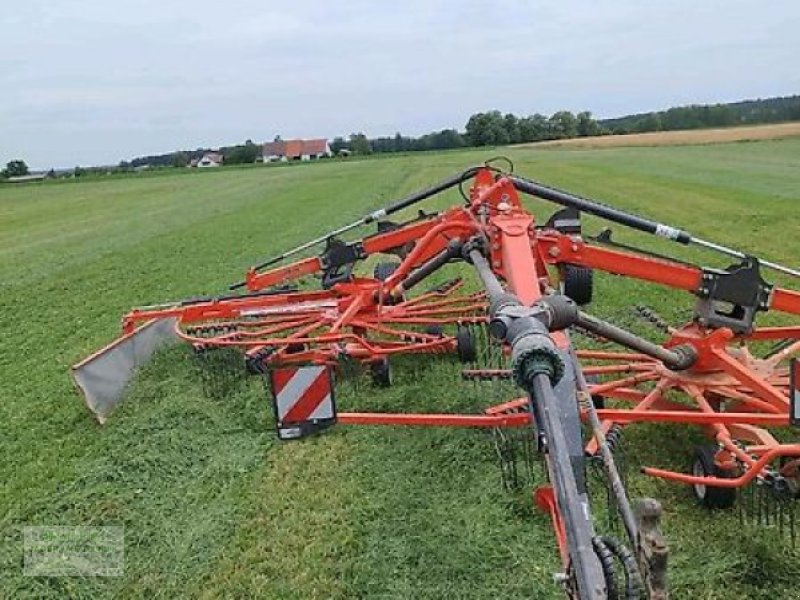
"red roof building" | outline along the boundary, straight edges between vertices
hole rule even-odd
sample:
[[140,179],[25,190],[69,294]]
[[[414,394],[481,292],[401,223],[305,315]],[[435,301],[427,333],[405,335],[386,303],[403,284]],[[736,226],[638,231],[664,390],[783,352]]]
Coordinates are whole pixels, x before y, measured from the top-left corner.
[[263,144],[262,153],[264,162],[284,161],[293,160],[306,160],[317,159],[332,155],[327,139],[317,139],[305,140],[297,139],[295,140],[278,140]]

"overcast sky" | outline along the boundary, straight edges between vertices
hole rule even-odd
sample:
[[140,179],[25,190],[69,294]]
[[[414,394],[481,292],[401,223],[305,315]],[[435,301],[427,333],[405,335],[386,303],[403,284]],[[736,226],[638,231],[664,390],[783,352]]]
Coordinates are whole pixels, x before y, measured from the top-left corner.
[[118,0],[26,0],[3,7],[0,18],[0,163],[20,157],[36,168],[115,163],[138,155],[274,138],[345,135],[362,130],[370,136],[423,133],[449,127],[461,129],[471,113],[494,108],[519,115],[588,109],[601,118],[680,105],[800,93],[800,0],[679,0],[423,1],[332,1]]

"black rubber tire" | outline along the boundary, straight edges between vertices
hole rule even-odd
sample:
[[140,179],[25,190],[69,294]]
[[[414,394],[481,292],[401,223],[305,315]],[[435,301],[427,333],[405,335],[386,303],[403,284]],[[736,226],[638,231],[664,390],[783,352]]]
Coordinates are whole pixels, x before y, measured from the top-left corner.
[[439,337],[443,337],[444,333],[444,328],[440,325],[429,325],[425,327],[425,334],[431,335]]
[[394,273],[398,267],[400,263],[392,262],[380,262],[375,265],[373,273],[374,278],[380,281],[384,281]]
[[[375,265],[373,273],[374,278],[380,281],[384,281],[390,277],[396,270],[399,266],[399,263],[393,262],[380,262]],[[387,305],[395,305],[403,301],[406,297],[402,296],[399,298],[394,298],[390,296],[385,296],[382,302]]]
[[[605,397],[601,395],[597,394],[592,394],[591,398],[594,405],[595,409],[605,409]],[[586,375],[585,379],[588,385],[599,384],[600,382],[600,377],[597,375]]]
[[474,362],[477,358],[477,351],[475,341],[471,331],[466,327],[458,325],[456,333],[456,347],[459,359],[463,363]]
[[563,264],[560,268],[562,288],[563,293],[574,301],[579,305],[585,305],[591,302],[593,294],[593,269],[571,264]]
[[[730,508],[735,502],[737,494],[735,488],[716,487],[701,485],[693,485],[692,490],[699,504],[710,509],[723,509]],[[718,467],[715,462],[715,458],[718,448],[713,446],[701,446],[696,448],[692,465],[692,475],[711,476],[722,478],[732,478],[734,474]]]
[[384,359],[371,363],[370,368],[372,379],[374,384],[379,387],[387,388],[392,385],[392,377],[391,366],[388,358],[384,358]]
[[616,581],[616,568],[614,556],[600,536],[595,536],[592,540],[593,549],[599,560],[602,570],[606,585],[606,596],[608,600],[618,600],[618,595]]

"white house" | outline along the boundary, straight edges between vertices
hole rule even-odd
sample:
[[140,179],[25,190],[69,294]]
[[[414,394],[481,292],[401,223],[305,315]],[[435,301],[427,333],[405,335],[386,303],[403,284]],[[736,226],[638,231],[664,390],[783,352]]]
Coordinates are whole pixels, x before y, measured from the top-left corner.
[[217,167],[222,166],[223,160],[223,155],[218,152],[207,152],[197,163],[197,167],[203,168],[210,167]]

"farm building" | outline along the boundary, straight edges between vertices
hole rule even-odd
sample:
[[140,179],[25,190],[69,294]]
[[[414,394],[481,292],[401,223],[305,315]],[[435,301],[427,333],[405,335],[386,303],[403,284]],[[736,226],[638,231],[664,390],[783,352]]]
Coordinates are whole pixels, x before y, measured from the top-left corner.
[[208,152],[197,162],[196,166],[201,168],[210,167],[217,167],[222,166],[223,160],[223,155],[218,152]]
[[262,155],[264,162],[269,162],[295,160],[305,160],[318,159],[332,155],[327,139],[311,139],[309,140],[276,140],[272,142],[268,142],[263,145]]

